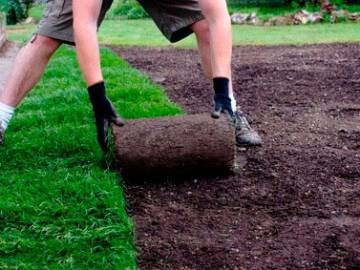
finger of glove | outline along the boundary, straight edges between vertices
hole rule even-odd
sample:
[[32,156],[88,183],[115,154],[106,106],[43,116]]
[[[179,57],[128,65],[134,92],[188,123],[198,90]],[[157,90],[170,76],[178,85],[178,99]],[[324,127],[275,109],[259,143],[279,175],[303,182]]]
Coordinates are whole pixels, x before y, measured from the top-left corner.
[[110,119],[111,123],[115,124],[117,126],[121,127],[125,125],[125,121],[120,117],[114,117],[116,118],[112,118]]
[[104,153],[106,153],[108,152],[109,144],[109,121],[105,119],[100,119],[102,120],[97,121],[97,136],[98,142],[100,146]]

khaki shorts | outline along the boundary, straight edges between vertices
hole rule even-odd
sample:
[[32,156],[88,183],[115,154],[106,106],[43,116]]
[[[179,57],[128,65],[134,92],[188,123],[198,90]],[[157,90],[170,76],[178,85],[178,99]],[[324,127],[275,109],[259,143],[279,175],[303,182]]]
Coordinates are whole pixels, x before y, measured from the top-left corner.
[[[203,16],[199,6],[197,0],[139,0],[139,2],[149,14],[166,38],[172,42],[178,41],[193,33],[191,27],[194,23],[203,19]],[[38,26],[36,33],[41,35],[50,37],[64,42],[70,44],[74,44],[73,23],[72,4],[72,0],[53,0],[50,1]],[[103,0],[102,6],[98,22],[98,26],[100,26],[107,12],[111,6],[113,0]]]

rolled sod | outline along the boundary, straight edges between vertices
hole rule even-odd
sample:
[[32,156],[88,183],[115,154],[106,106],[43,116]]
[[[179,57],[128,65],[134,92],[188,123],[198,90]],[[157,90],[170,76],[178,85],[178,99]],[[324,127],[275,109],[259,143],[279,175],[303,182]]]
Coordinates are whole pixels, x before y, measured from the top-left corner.
[[191,115],[150,119],[144,119],[129,121],[125,126],[121,128],[113,126],[113,131],[115,146],[115,151],[117,163],[123,177],[129,179],[140,177],[148,179],[160,176],[172,176],[185,175],[189,174],[193,175],[213,173],[229,173],[233,171],[235,163],[236,148],[234,128],[227,116],[221,116],[220,119],[213,119],[207,114]]

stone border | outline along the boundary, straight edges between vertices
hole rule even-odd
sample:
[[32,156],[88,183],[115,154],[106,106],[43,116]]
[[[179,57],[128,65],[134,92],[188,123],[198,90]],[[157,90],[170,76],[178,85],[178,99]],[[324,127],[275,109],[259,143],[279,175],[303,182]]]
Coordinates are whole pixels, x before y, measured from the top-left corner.
[[300,10],[294,13],[286,14],[285,15],[272,17],[264,21],[259,18],[256,13],[235,13],[231,15],[232,24],[238,24],[242,25],[244,24],[260,26],[287,25],[292,25],[311,24],[318,23],[326,21],[326,22],[335,23],[347,21],[348,22],[360,23],[360,12],[351,12],[347,10],[336,10],[335,8],[327,10],[321,10],[318,12],[309,12],[305,10]]
[[5,28],[6,24],[6,19],[5,14],[0,12],[0,49],[3,46],[6,40]]

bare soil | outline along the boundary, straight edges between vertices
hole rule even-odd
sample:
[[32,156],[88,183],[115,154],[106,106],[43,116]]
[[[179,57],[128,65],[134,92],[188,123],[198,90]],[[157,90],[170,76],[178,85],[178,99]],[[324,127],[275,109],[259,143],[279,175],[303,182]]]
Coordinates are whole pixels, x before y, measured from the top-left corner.
[[[139,264],[141,269],[194,269],[198,270],[243,269],[360,269],[360,44],[334,45],[291,47],[238,47],[234,49],[233,71],[236,95],[242,107],[253,119],[253,124],[263,136],[265,146],[241,152],[247,156],[241,171],[235,175],[209,178],[185,179],[178,181],[147,182],[140,184],[128,183],[127,192],[130,213],[136,224],[137,244],[139,248]],[[193,50],[124,48],[112,48],[133,65],[164,86],[170,98],[181,105],[188,113],[209,112],[211,108],[212,91],[210,85],[201,73],[197,52]]]

